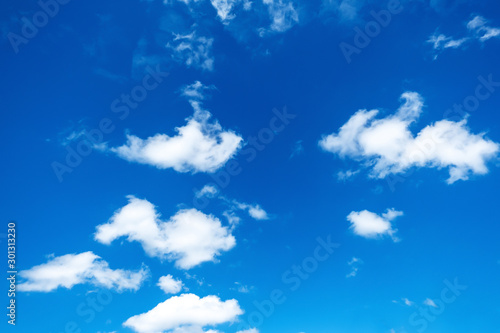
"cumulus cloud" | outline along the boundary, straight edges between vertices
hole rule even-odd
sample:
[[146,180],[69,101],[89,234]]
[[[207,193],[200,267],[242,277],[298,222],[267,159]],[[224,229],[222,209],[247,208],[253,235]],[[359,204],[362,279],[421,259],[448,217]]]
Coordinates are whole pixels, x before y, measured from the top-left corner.
[[211,215],[207,215],[195,209],[181,209],[167,221],[162,221],[153,204],[146,200],[137,198],[133,196],[128,196],[129,203],[115,212],[108,222],[98,226],[94,236],[97,241],[104,244],[108,244],[121,237],[126,237],[129,242],[135,241],[140,243],[146,253],[150,256],[162,259],[174,260],[176,266],[182,269],[188,269],[208,261],[216,261],[216,257],[223,251],[227,251],[234,247],[236,243],[235,239],[228,228],[222,225],[219,219]]
[[109,264],[91,251],[78,254],[68,254],[50,259],[47,263],[32,267],[31,269],[21,271],[18,275],[22,278],[22,282],[18,286],[18,290],[28,292],[32,291],[39,292],[49,292],[61,287],[69,289],[78,284],[89,284],[119,291],[126,290],[138,290],[149,273],[146,266],[137,271],[124,270],[120,269],[113,270],[109,268]]
[[172,275],[168,274],[170,275],[162,276],[160,277],[158,282],[157,285],[158,286],[167,294],[175,294],[179,293],[182,289],[183,288],[183,284],[181,280],[175,279],[174,279]]
[[380,216],[372,212],[365,210],[359,212],[353,211],[347,216],[347,220],[351,223],[351,230],[357,235],[367,238],[378,238],[387,235],[391,237],[395,241],[399,240],[394,236],[398,229],[394,229],[391,223],[396,217],[403,215],[403,212],[395,210],[391,208]]
[[178,296],[174,296],[159,304],[151,310],[145,313],[131,317],[125,321],[123,325],[130,328],[139,333],[156,333],[165,331],[179,333],[196,333],[209,332],[214,333],[217,331],[211,330],[205,331],[205,327],[234,322],[243,312],[238,303],[235,299],[225,301],[221,301],[219,297],[211,295],[201,298],[193,294],[185,294]]
[[188,97],[194,111],[194,115],[186,119],[187,124],[176,128],[177,135],[157,134],[146,139],[142,139],[134,135],[127,134],[127,142],[123,145],[110,150],[127,161],[155,166],[160,169],[172,168],[179,172],[206,172],[211,173],[216,171],[224,165],[227,161],[233,157],[242,145],[242,137],[230,130],[223,130],[221,125],[216,121],[210,121],[211,114],[201,108],[202,90],[208,89],[197,81],[193,84],[184,88],[183,95]]
[[456,49],[466,45],[470,42],[475,41],[482,43],[492,38],[500,37],[500,28],[490,26],[488,20],[481,16],[477,15],[472,18],[471,20],[466,23],[467,31],[467,36],[460,38],[456,38],[442,34],[437,32],[430,36],[427,42],[433,45],[433,49],[436,53],[434,59],[436,59],[438,54],[444,50],[449,48]]
[[252,328],[250,329],[236,332],[239,333],[259,333],[259,330],[255,328]]
[[370,177],[383,178],[390,174],[402,173],[413,167],[448,168],[449,176],[447,182],[451,184],[458,180],[467,180],[471,174],[482,175],[488,172],[486,163],[497,156],[499,144],[484,138],[484,133],[476,134],[472,133],[467,126],[467,118],[457,122],[446,120],[441,120],[424,127],[415,137],[410,130],[410,126],[417,121],[422,111],[423,105],[423,98],[416,92],[405,92],[402,96],[404,102],[395,114],[379,119],[374,119],[379,110],[359,110],[335,133],[323,137],[319,143],[320,147],[326,151],[336,154],[343,158],[348,157],[361,162],[366,166],[371,168]]

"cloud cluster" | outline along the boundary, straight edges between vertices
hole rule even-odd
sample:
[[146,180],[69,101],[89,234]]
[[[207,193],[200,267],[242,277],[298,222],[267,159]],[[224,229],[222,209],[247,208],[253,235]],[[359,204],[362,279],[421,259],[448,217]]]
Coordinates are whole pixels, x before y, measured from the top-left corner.
[[137,271],[122,270],[120,269],[114,270],[110,269],[108,263],[90,251],[78,254],[69,254],[50,259],[47,263],[32,267],[31,269],[22,271],[18,274],[24,281],[18,285],[18,290],[28,292],[32,291],[43,292],[49,292],[61,287],[69,289],[78,284],[89,283],[98,286],[119,291],[126,290],[138,290],[149,274],[147,267],[144,267]]
[[196,31],[194,31],[189,34],[182,35],[173,33],[174,37],[172,41],[166,44],[166,48],[172,51],[172,58],[178,61],[184,62],[187,67],[192,67],[204,70],[211,71],[214,69],[214,61],[212,51],[213,38],[209,38],[204,36],[198,36]]
[[111,151],[127,161],[155,166],[160,169],[172,168],[179,172],[215,172],[234,156],[241,146],[243,141],[242,137],[232,131],[225,131],[217,121],[210,121],[211,114],[201,108],[201,99],[203,99],[203,92],[207,87],[198,81],[184,88],[183,95],[187,97],[194,110],[194,115],[186,119],[187,124],[176,128],[177,135],[157,134],[146,139],[142,139],[134,135],[127,135],[127,142],[122,146],[111,148]]
[[397,237],[394,236],[398,229],[394,229],[391,223],[395,218],[403,215],[403,212],[395,210],[391,208],[381,215],[381,216],[367,210],[364,210],[359,212],[353,211],[347,216],[347,220],[351,223],[351,230],[357,235],[366,238],[377,238],[385,236],[390,236],[394,241],[398,241]]
[[129,242],[135,241],[140,243],[145,251],[149,256],[169,259],[175,261],[176,266],[182,269],[188,269],[208,261],[215,261],[217,256],[223,251],[227,251],[234,247],[236,243],[235,239],[228,228],[222,225],[219,219],[211,215],[207,215],[195,209],[181,209],[167,221],[162,221],[153,204],[146,200],[128,196],[129,203],[114,213],[109,222],[98,226],[95,235],[97,241],[104,244],[108,244],[121,237],[126,237]]
[[410,130],[410,126],[417,121],[422,111],[423,105],[423,98],[416,92],[405,92],[402,96],[404,102],[395,114],[379,119],[374,119],[379,110],[359,110],[335,133],[323,137],[319,144],[322,149],[340,156],[354,159],[371,168],[371,177],[383,178],[390,174],[402,173],[413,167],[448,168],[450,177],[446,181],[450,184],[458,180],[467,180],[470,174],[482,175],[488,172],[486,163],[497,156],[499,144],[484,138],[484,133],[476,134],[472,133],[467,126],[467,119],[457,122],[446,120],[441,120],[424,127],[415,137]]
[[239,315],[243,314],[238,302],[234,299],[223,301],[217,296],[207,296],[202,298],[193,294],[185,294],[178,296],[174,296],[159,304],[148,312],[134,316],[126,320],[123,325],[130,328],[139,333],[156,333],[165,331],[179,333],[214,333],[217,331],[211,330],[204,331],[206,326],[212,326],[235,321]]
[[500,37],[500,28],[496,27],[491,27],[488,20],[479,15],[474,17],[466,23],[467,31],[467,36],[460,38],[456,38],[445,35],[441,33],[435,33],[428,38],[428,43],[432,44],[433,48],[436,53],[434,59],[437,59],[437,53],[441,52],[446,49],[456,49],[466,45],[470,42],[474,41],[478,41],[482,43],[492,38],[496,38]]

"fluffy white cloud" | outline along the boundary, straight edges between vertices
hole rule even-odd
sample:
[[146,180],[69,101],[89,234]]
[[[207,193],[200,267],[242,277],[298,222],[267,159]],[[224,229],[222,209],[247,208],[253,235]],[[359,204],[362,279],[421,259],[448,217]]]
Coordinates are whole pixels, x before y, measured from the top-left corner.
[[[451,48],[455,49],[465,45],[469,42],[476,40],[482,43],[492,38],[500,37],[500,28],[489,26],[489,21],[483,17],[478,15],[473,18],[466,24],[468,32],[468,36],[457,39],[443,34],[435,33],[429,37],[427,42],[432,44],[434,50],[438,53],[446,49]],[[434,58],[435,60],[437,57],[437,53]]]
[[374,119],[379,110],[361,110],[357,112],[342,126],[337,134],[331,134],[322,138],[319,143],[320,147],[329,152],[361,161],[367,166],[372,167],[371,177],[383,178],[390,174],[403,173],[412,167],[449,168],[449,177],[447,181],[450,184],[458,180],[467,180],[470,174],[486,174],[488,170],[486,163],[497,155],[499,148],[499,144],[484,138],[484,133],[474,134],[466,127],[467,119],[457,122],[446,120],[441,120],[425,127],[414,137],[409,128],[418,118],[422,112],[423,100],[419,94],[414,92],[405,92],[402,96],[404,102],[395,114],[381,119]]
[[50,259],[47,263],[32,267],[31,269],[22,271],[18,274],[25,280],[18,285],[18,290],[27,292],[31,291],[46,292],[50,292],[60,287],[71,289],[74,285],[88,283],[98,286],[120,291],[125,290],[138,290],[143,282],[148,276],[148,268],[144,267],[137,271],[122,270],[120,269],[114,270],[110,269],[108,263],[90,251],[78,254],[69,254]]
[[210,121],[211,115],[208,111],[202,110],[200,102],[203,97],[203,90],[209,89],[198,81],[184,88],[183,95],[191,99],[189,101],[194,109],[194,115],[186,119],[187,124],[176,128],[177,135],[157,134],[146,139],[142,139],[134,135],[127,135],[127,141],[124,145],[110,149],[120,157],[128,161],[151,165],[161,169],[172,168],[179,172],[214,172],[224,165],[227,161],[233,157],[242,145],[242,137],[231,131],[224,131],[218,121]]
[[104,244],[109,244],[114,240],[125,236],[129,242],[135,241],[140,242],[147,255],[174,260],[177,267],[184,269],[189,269],[207,261],[215,261],[217,256],[223,251],[228,251],[237,243],[227,227],[221,225],[220,220],[211,215],[207,215],[195,209],[181,209],[167,221],[162,221],[154,206],[149,201],[129,196],[129,203],[114,213],[109,222],[98,226],[95,235],[95,239]]
[[375,238],[387,235],[393,238],[394,242],[398,240],[395,236],[397,229],[393,229],[391,222],[397,217],[403,215],[403,212],[392,209],[389,209],[380,216],[372,212],[365,210],[359,212],[353,211],[347,216],[347,220],[351,223],[351,230],[357,235],[367,238]]
[[272,21],[270,29],[275,32],[284,32],[291,28],[295,24],[299,22],[299,18],[298,14],[291,1],[283,0],[263,0],[263,3],[268,6],[268,11]]
[[[235,321],[237,317],[243,313],[237,301],[233,299],[225,301],[221,301],[217,296],[208,296],[201,298],[193,294],[184,294],[179,296],[174,296],[159,304],[151,310],[145,313],[134,316],[125,321],[124,326],[130,328],[139,333],[156,333],[165,331],[179,333],[193,333],[204,332],[204,327],[208,326],[212,326]],[[205,333],[211,332],[215,333],[216,331],[210,330]]]
[[169,274],[165,276],[161,276],[157,284],[166,294],[176,294],[180,292],[182,290],[183,284],[181,280],[177,280],[173,278],[173,276]]
[[174,34],[174,39],[166,44],[166,48],[173,52],[172,57],[177,60],[184,62],[189,67],[193,67],[205,70],[212,71],[214,67],[214,61],[212,51],[213,38],[209,38],[202,36],[197,36],[196,30],[188,34],[184,35],[180,34]]

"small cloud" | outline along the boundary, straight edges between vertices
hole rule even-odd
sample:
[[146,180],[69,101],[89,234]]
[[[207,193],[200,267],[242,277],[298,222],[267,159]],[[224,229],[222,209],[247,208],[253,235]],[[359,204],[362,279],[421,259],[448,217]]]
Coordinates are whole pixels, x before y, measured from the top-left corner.
[[400,240],[395,235],[398,229],[393,229],[391,222],[397,217],[402,216],[403,212],[391,208],[381,215],[378,215],[372,212],[365,210],[359,212],[353,211],[347,216],[347,220],[351,223],[351,228],[356,235],[367,238],[378,238],[387,235],[391,237],[395,242]]
[[201,190],[196,192],[195,195],[198,198],[206,197],[210,198],[214,198],[219,192],[217,188],[215,186],[211,185],[205,185]]
[[347,278],[355,277],[357,275],[359,268],[359,266],[363,263],[361,259],[354,257],[347,263],[351,270],[349,274],[346,275],[346,279]]
[[255,287],[251,286],[244,285],[239,282],[235,282],[236,288],[232,288],[235,290],[236,290],[241,293],[249,293]]
[[407,298],[402,298],[402,302],[403,301],[405,305],[410,306],[411,306],[415,303],[411,301]]
[[428,306],[436,308],[438,307],[433,300],[432,300],[428,298],[424,300],[423,304],[427,305]]
[[182,289],[183,285],[183,281],[174,279],[172,275],[167,275],[165,276],[161,276],[157,284],[166,294],[175,294],[179,293]]
[[361,171],[359,170],[351,171],[353,170],[347,170],[345,171],[340,171],[337,173],[337,177],[338,181],[343,182],[353,177],[359,173]]
[[289,158],[290,159],[291,159],[303,153],[304,151],[303,140],[298,140],[295,144],[292,150],[292,152]]

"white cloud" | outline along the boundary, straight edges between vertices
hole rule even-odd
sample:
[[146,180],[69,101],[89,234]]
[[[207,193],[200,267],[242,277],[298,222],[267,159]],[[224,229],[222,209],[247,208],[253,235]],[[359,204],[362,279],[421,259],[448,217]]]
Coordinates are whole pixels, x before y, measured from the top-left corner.
[[299,18],[298,14],[291,1],[283,0],[263,0],[263,3],[268,6],[268,11],[272,21],[270,29],[275,32],[284,32],[291,28],[295,24],[299,22]]
[[24,281],[18,285],[18,290],[27,292],[31,291],[46,292],[50,292],[60,287],[71,289],[74,285],[88,283],[98,286],[120,291],[125,290],[138,290],[143,282],[147,277],[149,272],[146,266],[137,271],[122,270],[120,269],[114,270],[110,269],[108,263],[90,251],[78,254],[69,254],[49,259],[47,263],[32,267],[31,269],[22,271],[19,274]]
[[231,13],[233,9],[234,6],[239,2],[241,1],[237,0],[210,0],[212,5],[216,10],[217,11],[217,15],[224,24],[226,24],[230,21],[235,18],[235,15]]
[[345,181],[353,177],[361,171],[359,170],[354,170],[356,171],[349,170],[345,170],[347,171],[339,171],[337,174],[337,179],[340,181]]
[[256,220],[265,220],[269,219],[269,215],[267,213],[260,205],[256,204],[251,204],[239,202],[239,201],[230,199],[225,196],[219,194],[219,189],[212,185],[208,184],[194,194],[198,198],[204,197],[211,198],[217,198],[221,200],[230,206],[230,209],[223,213],[228,220],[232,224],[236,224],[240,221],[239,217],[235,215],[235,210],[242,210],[247,212],[249,216]]
[[166,294],[175,294],[179,293],[182,289],[183,285],[182,281],[177,279],[177,280],[173,278],[173,276],[169,274],[165,276],[161,276],[157,284]]
[[351,228],[355,234],[367,238],[375,238],[387,235],[393,238],[394,242],[398,239],[394,236],[397,230],[398,229],[393,229],[391,222],[397,217],[403,215],[403,212],[397,211],[393,209],[388,209],[385,213],[380,216],[369,211],[365,210],[359,212],[353,211],[347,216],[347,220],[351,223]]
[[259,330],[255,328],[252,328],[250,329],[236,332],[239,333],[259,333]]
[[354,257],[347,263],[351,270],[350,273],[347,274],[346,277],[347,278],[355,277],[357,274],[359,270],[359,267],[362,262],[362,260],[358,258]]
[[209,185],[205,185],[201,190],[196,192],[195,195],[198,198],[205,197],[212,198],[216,196],[219,192],[217,188],[215,186]]
[[433,300],[432,300],[428,298],[426,299],[425,299],[423,303],[428,306],[437,308],[438,307]]
[[402,299],[405,304],[405,305],[410,306],[411,306],[415,303],[411,301],[407,298],[404,298]]
[[215,89],[215,86],[207,86],[197,80],[194,83],[184,86],[181,91],[182,96],[186,97],[189,100],[200,101],[205,99],[206,97],[204,93],[207,90],[211,90]]
[[95,235],[95,239],[104,244],[109,244],[114,240],[125,236],[129,242],[138,241],[149,256],[175,260],[176,266],[182,269],[188,269],[208,261],[216,261],[216,257],[223,251],[227,251],[234,247],[236,243],[235,239],[227,227],[222,226],[219,219],[211,215],[207,215],[195,209],[181,209],[167,221],[162,221],[154,206],[146,200],[136,198],[128,195],[129,203],[114,213],[109,222],[98,226]]
[[[216,296],[208,296],[201,298],[193,294],[185,294],[172,297],[161,303],[151,310],[145,313],[128,318],[123,325],[130,328],[139,333],[156,333],[165,331],[179,333],[194,333],[203,332],[205,327],[234,322],[243,312],[239,306],[238,302],[234,299],[222,301]],[[205,331],[215,333],[215,331]]]
[[443,34],[434,34],[429,37],[429,38],[427,42],[432,44],[434,49],[437,50],[441,50],[449,48],[454,48],[454,49],[458,48],[470,39],[466,37],[459,39],[453,39],[452,37],[448,37]]
[[420,116],[423,106],[423,98],[416,92],[405,92],[402,96],[404,102],[395,114],[381,119],[374,119],[379,110],[359,110],[340,128],[338,134],[331,134],[322,138],[319,143],[320,147],[329,152],[337,154],[341,157],[348,157],[363,162],[367,166],[372,168],[370,176],[377,178],[383,178],[390,174],[396,174],[406,172],[410,167],[449,168],[449,177],[447,181],[450,184],[458,180],[467,180],[470,174],[485,174],[489,171],[485,163],[497,156],[499,148],[498,143],[485,139],[484,133],[476,134],[471,133],[468,127],[466,118],[458,122],[446,120],[441,120],[425,127],[414,137],[409,128]]
[[172,168],[179,172],[215,172],[237,153],[242,144],[242,137],[229,130],[225,131],[217,121],[210,121],[211,114],[207,111],[201,109],[200,99],[203,99],[202,91],[208,88],[197,81],[183,89],[183,95],[188,97],[194,111],[194,115],[186,119],[187,125],[175,128],[177,135],[157,134],[146,139],[142,139],[134,135],[127,135],[127,141],[124,145],[110,149],[120,157],[128,161],[151,165],[161,169]]
[[[489,22],[484,17],[477,15],[467,22],[468,36],[456,39],[457,38],[450,37],[443,34],[435,33],[429,37],[427,42],[432,44],[434,50],[438,53],[446,49],[451,48],[455,49],[465,45],[469,42],[476,40],[482,43],[492,38],[500,37],[500,28],[488,26]],[[437,53],[434,58],[435,60],[437,57]]]
[[322,4],[323,6],[323,10],[329,11],[333,11],[337,13],[341,21],[352,21],[358,19],[358,14],[364,4],[364,0],[323,0]]
[[487,24],[489,23],[484,17],[480,16],[476,16],[467,23],[467,28],[482,42],[483,42],[492,38],[500,36],[500,28],[495,27],[491,27]]
[[166,44],[166,48],[172,51],[173,58],[179,61],[182,61],[189,67],[199,68],[205,70],[212,71],[214,67],[214,61],[212,51],[213,38],[209,38],[202,36],[197,36],[196,30],[188,34],[183,35],[181,34],[174,34],[174,39]]

